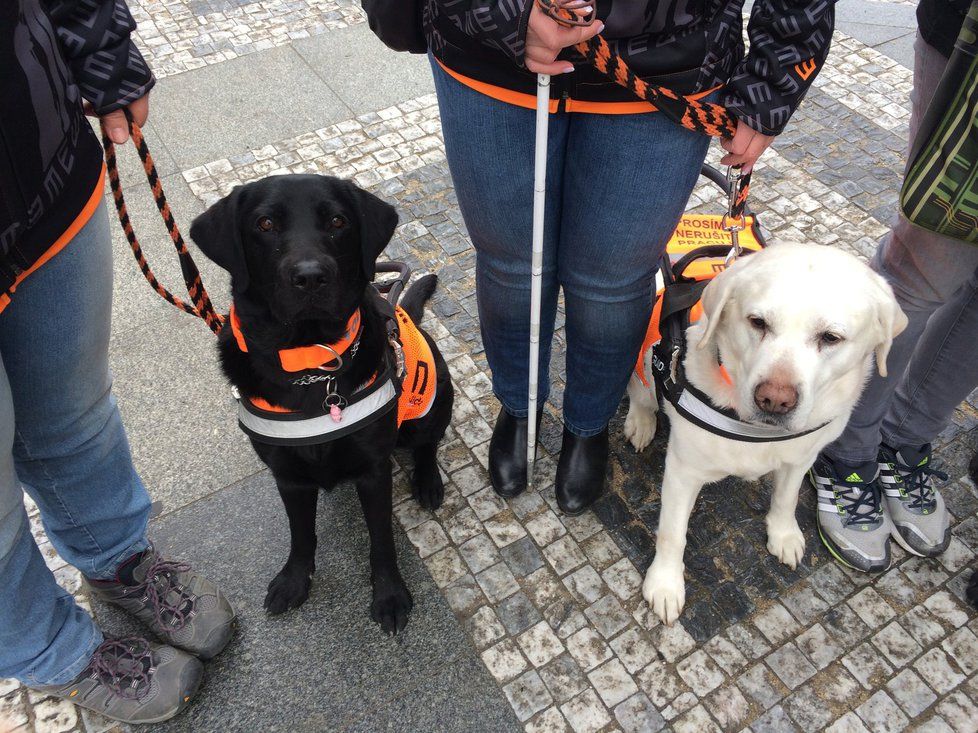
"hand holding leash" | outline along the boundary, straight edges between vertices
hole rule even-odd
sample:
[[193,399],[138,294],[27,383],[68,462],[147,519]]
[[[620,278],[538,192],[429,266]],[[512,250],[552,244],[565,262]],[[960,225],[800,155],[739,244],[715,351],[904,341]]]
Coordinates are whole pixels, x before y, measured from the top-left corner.
[[537,0],[532,7],[527,31],[525,56],[527,69],[540,74],[557,74],[574,72],[574,65],[568,61],[556,59],[563,49],[585,42],[602,31],[604,27],[603,23],[595,23],[594,0]]

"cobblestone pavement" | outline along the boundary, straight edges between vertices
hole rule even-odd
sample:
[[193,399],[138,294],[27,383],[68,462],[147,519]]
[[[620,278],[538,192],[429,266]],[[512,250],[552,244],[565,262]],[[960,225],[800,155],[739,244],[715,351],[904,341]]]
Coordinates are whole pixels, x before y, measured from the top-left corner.
[[[764,516],[768,486],[731,479],[704,489],[691,522],[687,555],[687,605],[678,625],[665,628],[649,612],[640,596],[641,574],[652,559],[665,445],[663,434],[643,454],[635,454],[621,435],[622,414],[613,422],[611,488],[589,513],[570,519],[556,509],[551,479],[559,446],[563,343],[558,330],[551,377],[556,386],[544,420],[538,489],[506,503],[492,492],[486,472],[488,441],[496,410],[479,335],[474,292],[474,258],[448,177],[434,96],[428,95],[183,171],[181,176],[201,202],[210,203],[239,183],[282,172],[317,172],[349,177],[397,204],[403,222],[386,254],[421,271],[438,272],[441,283],[425,323],[447,357],[457,388],[455,418],[439,458],[448,481],[445,505],[434,513],[423,511],[410,498],[402,470],[395,489],[398,520],[527,731],[810,731],[978,731],[978,614],[963,602],[963,588],[978,553],[978,491],[965,472],[978,443],[978,395],[962,405],[938,442],[937,457],[951,478],[941,490],[953,515],[952,545],[937,561],[909,557],[894,544],[894,564],[879,577],[851,572],[832,562],[814,533],[814,494],[804,490],[798,517],[809,544],[798,571],[781,566],[765,550]],[[813,241],[850,250],[865,259],[872,251],[895,207],[908,123],[909,70],[839,32],[830,62],[790,127],[758,168],[751,200],[772,241]],[[139,0],[140,37],[161,75],[173,74],[364,20],[353,0],[244,3],[233,0]],[[98,731],[113,727],[107,722],[0,680],[0,720],[19,731]],[[69,590],[81,593],[77,573],[59,560],[32,511],[32,527],[50,566]],[[716,212],[721,203],[716,189],[704,181],[694,192],[689,209]]]

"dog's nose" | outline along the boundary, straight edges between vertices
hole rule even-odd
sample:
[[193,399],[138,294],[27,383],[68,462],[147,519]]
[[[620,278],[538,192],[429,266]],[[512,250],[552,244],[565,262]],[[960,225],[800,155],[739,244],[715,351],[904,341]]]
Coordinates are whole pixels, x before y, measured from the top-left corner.
[[320,263],[310,260],[300,262],[293,266],[290,275],[291,284],[296,288],[310,292],[318,290],[324,287],[327,283],[327,274],[325,269]]
[[758,408],[767,414],[784,415],[795,409],[798,399],[798,390],[792,385],[787,383],[768,380],[761,382],[754,390],[754,401]]

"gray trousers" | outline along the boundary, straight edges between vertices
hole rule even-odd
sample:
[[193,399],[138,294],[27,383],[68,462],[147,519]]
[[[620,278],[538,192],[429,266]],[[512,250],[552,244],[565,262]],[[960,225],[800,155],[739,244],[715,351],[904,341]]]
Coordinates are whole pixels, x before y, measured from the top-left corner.
[[[910,321],[905,331],[895,339],[888,358],[889,378],[881,378],[875,371],[842,436],[824,450],[830,458],[854,466],[875,460],[881,440],[894,448],[930,443],[945,427],[956,408],[978,384],[978,247],[925,231],[912,225],[899,214],[891,232],[880,244],[871,266],[891,283],[898,302]],[[915,45],[914,84],[911,99],[910,142],[914,138],[948,60],[921,39],[918,33]]]

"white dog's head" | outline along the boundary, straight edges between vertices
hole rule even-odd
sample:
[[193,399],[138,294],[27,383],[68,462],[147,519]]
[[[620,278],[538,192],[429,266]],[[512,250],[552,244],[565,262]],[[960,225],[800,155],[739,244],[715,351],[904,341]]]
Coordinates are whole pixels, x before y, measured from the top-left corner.
[[886,377],[886,358],[893,339],[908,323],[885,280],[852,255],[828,246],[780,244],[740,259],[710,282],[703,295],[704,317],[689,330],[689,344],[700,350],[714,349],[732,379],[732,405],[742,420],[780,426],[792,431],[803,431],[844,414],[854,404],[867,377],[874,352],[879,373]]

